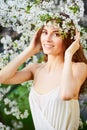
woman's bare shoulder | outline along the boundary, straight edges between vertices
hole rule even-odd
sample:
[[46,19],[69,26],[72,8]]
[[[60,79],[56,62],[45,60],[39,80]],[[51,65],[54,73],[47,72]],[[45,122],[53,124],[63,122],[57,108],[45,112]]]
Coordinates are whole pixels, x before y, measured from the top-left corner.
[[31,63],[29,66],[30,69],[33,74],[35,74],[35,72],[39,70],[41,67],[42,69],[43,64],[41,63]]
[[84,79],[87,78],[87,64],[83,62],[76,62],[78,63],[73,63],[73,72],[75,76],[76,77]]
[[73,64],[75,69],[80,69],[80,71],[83,70],[87,70],[87,64],[83,62],[75,62],[77,63],[74,62]]

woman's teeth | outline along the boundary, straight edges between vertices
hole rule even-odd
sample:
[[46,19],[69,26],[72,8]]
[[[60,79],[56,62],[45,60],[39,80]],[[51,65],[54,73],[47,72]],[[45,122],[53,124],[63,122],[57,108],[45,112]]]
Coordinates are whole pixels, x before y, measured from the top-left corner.
[[52,45],[48,44],[44,44],[45,47],[48,48],[55,47]]

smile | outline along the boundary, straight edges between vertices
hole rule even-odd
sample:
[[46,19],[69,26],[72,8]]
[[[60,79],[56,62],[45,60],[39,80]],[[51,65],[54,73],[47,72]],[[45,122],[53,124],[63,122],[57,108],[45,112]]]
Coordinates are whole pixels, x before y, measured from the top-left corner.
[[49,49],[55,46],[48,44],[44,44],[44,47]]

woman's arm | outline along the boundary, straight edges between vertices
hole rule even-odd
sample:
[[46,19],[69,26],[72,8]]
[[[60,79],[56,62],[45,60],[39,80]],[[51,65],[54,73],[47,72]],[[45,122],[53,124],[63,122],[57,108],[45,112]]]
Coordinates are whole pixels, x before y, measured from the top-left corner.
[[0,72],[0,83],[5,83],[3,82],[11,78],[17,74],[19,75],[20,77],[20,74],[18,74],[20,72],[17,72],[18,67],[27,60],[27,58],[31,57],[33,54],[32,50],[28,47],[22,52],[22,53],[15,58],[13,59],[15,60],[13,60],[4,67]]
[[19,55],[4,67],[0,72],[0,83],[11,83],[12,80],[12,83],[18,83],[23,82],[27,80],[32,78],[32,74],[31,69],[28,69],[33,67],[27,67],[21,71],[17,71],[18,67],[25,62],[28,58],[37,53],[41,50],[41,45],[40,41],[41,29],[39,29],[36,33],[32,41],[29,46],[30,47],[28,47]]
[[75,98],[73,97],[78,97],[79,93],[79,91],[84,81],[86,80],[87,76],[87,65],[84,63],[72,63],[72,61],[67,59],[64,64],[63,72],[62,72],[61,87],[61,98],[64,100],[69,100]]
[[74,53],[78,50],[80,45],[79,44],[79,39],[78,37],[66,51],[65,54],[65,60],[62,74],[61,83],[61,98],[64,100],[68,100],[72,99],[76,96],[78,96],[80,88],[82,84],[85,80],[87,76],[87,65],[84,63],[72,63],[72,57]]
[[33,78],[33,74],[37,66],[37,64],[32,64],[28,65],[23,69],[20,71],[16,71],[14,75],[12,76],[14,77],[9,78],[2,83],[5,84],[19,84],[29,80],[32,80]]

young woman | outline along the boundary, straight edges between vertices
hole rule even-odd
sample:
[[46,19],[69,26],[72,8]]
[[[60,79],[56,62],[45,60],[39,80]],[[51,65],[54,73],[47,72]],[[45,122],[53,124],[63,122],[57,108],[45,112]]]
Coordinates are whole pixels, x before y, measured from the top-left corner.
[[[71,38],[71,34],[69,30],[66,38],[62,37],[62,33],[60,33],[60,28],[57,24],[56,20],[51,20],[53,21],[48,21],[42,28],[37,31],[34,37],[29,46],[23,52],[0,71],[0,83],[5,84],[17,84],[30,80],[34,80],[34,84],[31,88],[31,90],[29,96],[29,100],[33,119],[35,127],[35,130],[77,130],[79,126],[79,121],[80,113],[78,100],[81,87],[85,81],[87,77],[87,61],[83,53],[82,48],[79,42],[80,42],[80,36],[79,32],[74,30],[74,34],[76,35],[76,39],[75,40]],[[23,69],[21,71],[17,71],[18,67],[28,59],[28,58],[41,51],[42,49],[44,53],[47,57],[47,61],[43,63],[35,63],[27,66]]]

